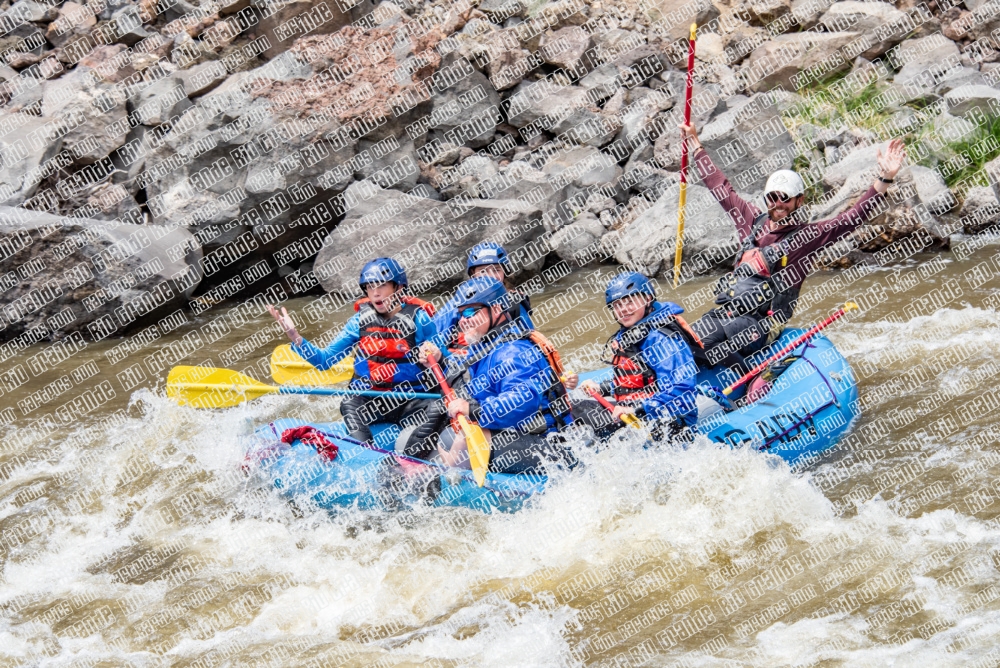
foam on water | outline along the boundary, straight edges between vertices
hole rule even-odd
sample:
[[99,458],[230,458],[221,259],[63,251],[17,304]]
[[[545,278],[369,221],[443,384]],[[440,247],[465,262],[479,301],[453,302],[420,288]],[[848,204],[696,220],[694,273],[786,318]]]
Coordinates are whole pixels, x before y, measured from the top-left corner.
[[[291,506],[258,478],[237,474],[248,442],[248,425],[288,415],[321,422],[336,418],[336,400],[272,396],[232,410],[202,411],[177,406],[156,392],[136,392],[125,423],[105,429],[83,448],[98,457],[76,469],[79,453],[59,453],[15,470],[0,488],[0,525],[8,534],[0,599],[0,656],[5,662],[68,666],[73,659],[152,666],[217,655],[239,665],[273,652],[273,665],[301,665],[315,656],[332,665],[363,665],[388,657],[405,662],[495,666],[591,663],[624,654],[634,661],[650,646],[661,662],[717,666],[728,659],[759,665],[809,665],[824,661],[853,665],[966,665],[990,651],[1000,631],[997,601],[980,595],[996,582],[1000,529],[960,505],[966,490],[914,517],[895,512],[888,501],[897,491],[873,483],[896,459],[857,463],[849,484],[871,488],[838,511],[848,491],[822,492],[815,483],[834,463],[796,474],[777,456],[719,447],[702,438],[686,447],[642,448],[628,432],[598,451],[579,446],[582,469],[555,475],[548,490],[516,514],[483,515],[471,510],[419,508],[397,515],[346,510],[332,516],[302,503]],[[855,366],[892,349],[908,359],[964,342],[978,348],[961,366],[975,370],[1000,353],[997,313],[964,307],[901,323],[847,323],[831,336]],[[917,454],[947,481],[957,462],[975,462],[982,452],[959,452],[960,441],[928,438]],[[958,368],[915,395],[957,387],[960,402],[973,396]],[[659,635],[709,609],[715,621],[689,634]],[[771,566],[791,567],[780,586],[760,585]],[[668,611],[647,626],[626,633],[624,625],[656,610]],[[887,452],[910,436],[911,425],[887,437]],[[925,637],[900,635],[938,620]],[[898,367],[862,382],[878,382],[900,372]],[[848,590],[867,594],[834,605]],[[901,616],[891,617],[892,607],[913,602]],[[957,587],[941,583],[962,568]],[[798,603],[771,619],[792,596]],[[45,524],[16,529],[39,517]],[[866,622],[882,611],[887,622]],[[885,585],[870,584],[885,573]]]

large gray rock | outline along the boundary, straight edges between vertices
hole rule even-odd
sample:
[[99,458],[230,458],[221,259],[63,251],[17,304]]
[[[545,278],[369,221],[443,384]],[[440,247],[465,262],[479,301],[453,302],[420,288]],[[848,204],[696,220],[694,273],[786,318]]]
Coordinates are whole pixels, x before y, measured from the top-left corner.
[[[494,136],[499,118],[497,113],[501,105],[500,97],[488,79],[478,71],[474,72],[433,96],[430,116],[431,138],[446,141],[445,137],[459,138],[453,131],[474,118],[484,130],[479,134],[467,137],[462,132],[462,143],[476,149],[485,147]],[[444,63],[450,64],[447,58]]]
[[42,101],[42,115],[61,119],[69,129],[62,137],[63,147],[79,155],[79,162],[86,164],[94,163],[107,157],[125,143],[127,127],[122,127],[126,114],[125,102],[119,98],[111,85],[94,83],[87,67],[78,67],[74,70],[45,84]]
[[0,242],[4,255],[0,259],[0,278],[5,284],[0,299],[3,320],[0,339],[9,340],[22,335],[50,339],[79,331],[86,338],[99,339],[153,322],[172,312],[192,294],[200,279],[198,268],[201,252],[193,236],[183,228],[108,223],[80,218],[66,218],[19,208],[0,207]]
[[843,152],[839,154],[844,156],[836,163],[827,167],[823,173],[822,181],[827,188],[834,189],[839,189],[852,177],[869,172],[877,167],[876,157],[879,150],[884,154],[888,146],[888,142],[864,146],[852,147],[849,153]]
[[887,2],[861,2],[854,0],[843,0],[833,3],[819,21],[831,32],[842,32],[849,31],[862,33],[860,43],[853,46],[848,58],[852,60],[859,55],[870,60],[881,55],[904,38],[907,33],[903,31],[895,31],[884,39],[877,39],[875,35],[878,28],[887,24],[904,21],[907,16]]
[[620,120],[615,116],[602,113],[593,103],[593,99],[584,88],[576,86],[567,86],[543,96],[533,95],[528,88],[537,84],[519,87],[517,93],[509,99],[511,103],[509,121],[514,127],[522,127],[541,121],[551,133],[557,135],[575,128],[579,131],[569,139],[579,139],[578,143],[590,146],[602,146],[612,140],[620,127]]
[[907,101],[920,99],[933,93],[936,87],[961,68],[960,50],[957,45],[940,34],[908,39],[887,52],[887,60],[898,69],[892,81],[901,88]]
[[414,197],[399,191],[370,188],[363,184],[353,184],[344,194],[355,203],[338,226],[326,239],[316,259],[314,270],[323,288],[329,292],[352,295],[358,293],[357,276],[364,263],[377,256],[393,256],[405,266],[413,292],[419,292],[456,283],[465,277],[465,258],[470,247],[484,240],[502,240],[518,271],[538,271],[550,249],[540,238],[544,232],[541,207],[523,201],[472,199],[443,202]]
[[941,175],[935,170],[919,165],[911,165],[900,171],[901,182],[905,183],[907,176],[912,180],[917,198],[931,213],[940,216],[952,210],[957,202]]
[[825,33],[809,32],[778,35],[755,49],[744,64],[744,68],[752,68],[759,63],[766,74],[752,83],[750,89],[756,91],[765,91],[778,86],[790,91],[797,90],[803,82],[807,82],[812,78],[810,68],[823,67],[823,77],[850,68],[851,61],[837,58],[843,48],[862,35],[859,31]]
[[965,117],[970,114],[983,115],[988,118],[994,118],[1000,115],[1000,90],[986,85],[966,85],[955,88],[944,95],[948,108],[948,114]]
[[62,139],[58,138],[39,144],[26,138],[42,131],[54,119],[26,114],[16,113],[0,115],[0,121],[8,124],[17,129],[0,137],[0,204],[16,205],[35,195],[39,184],[45,175],[40,166],[59,153],[62,146]]
[[568,26],[556,31],[550,35],[543,36],[540,42],[540,52],[543,60],[548,64],[571,71],[586,71],[591,65],[589,58],[585,58],[585,54],[593,45],[591,35],[582,28],[575,26]]
[[[767,94],[759,94],[717,117],[701,130],[699,137],[715,164],[727,174],[736,189],[751,192],[762,190],[768,174],[779,169],[791,169],[794,154],[792,139],[782,122],[778,111],[773,104],[765,104]],[[766,165],[766,169],[761,170],[760,165]]]
[[[633,267],[647,276],[665,275],[672,270],[675,247],[679,181],[674,180],[664,191],[654,204],[626,226],[604,236],[601,241],[606,251],[613,254],[616,261]],[[703,262],[704,257],[727,258],[734,252],[737,237],[734,223],[720,206],[710,191],[702,186],[689,184],[687,188],[687,199],[685,212],[684,255],[685,274],[707,272],[714,268],[715,261]]]
[[584,212],[570,224],[554,232],[549,239],[549,244],[556,253],[563,260],[578,264],[587,264],[591,255],[585,251],[597,243],[605,235],[605,229],[598,217],[591,212]]
[[691,23],[696,23],[700,26],[712,21],[720,15],[719,9],[712,3],[703,1],[699,2],[690,2],[690,0],[661,0],[652,7],[651,18],[655,21],[661,21],[659,28],[671,41],[689,37]]

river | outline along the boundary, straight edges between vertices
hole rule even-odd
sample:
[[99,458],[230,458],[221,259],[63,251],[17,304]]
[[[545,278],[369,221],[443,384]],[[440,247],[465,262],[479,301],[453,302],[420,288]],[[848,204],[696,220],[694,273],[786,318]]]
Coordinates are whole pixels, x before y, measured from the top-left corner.
[[[549,666],[564,665],[737,666],[996,665],[1000,659],[1000,523],[1000,425],[993,392],[1000,377],[1000,324],[995,241],[970,252],[922,256],[870,273],[821,272],[808,279],[793,325],[815,323],[850,298],[861,302],[862,310],[827,330],[859,378],[863,414],[848,446],[799,472],[772,455],[720,448],[702,439],[687,448],[643,449],[631,444],[583,454],[586,469],[564,475],[520,513],[487,515],[464,509],[417,509],[391,515],[357,511],[332,515],[283,501],[265,483],[239,473],[251,427],[285,415],[320,421],[339,419],[335,397],[271,396],[225,411],[179,407],[164,395],[169,366],[234,359],[247,339],[254,350],[230,366],[266,379],[268,354],[281,339],[265,313],[230,314],[228,303],[151,332],[92,343],[38,344],[0,363],[0,414],[6,418],[0,455],[0,666]],[[593,368],[596,351],[614,329],[603,305],[603,274],[584,270],[550,281],[533,301],[572,369]],[[313,297],[288,301],[308,336],[325,340],[349,315],[349,306],[321,314]],[[661,294],[703,312],[708,276]],[[208,343],[206,323],[227,320],[232,326]]]

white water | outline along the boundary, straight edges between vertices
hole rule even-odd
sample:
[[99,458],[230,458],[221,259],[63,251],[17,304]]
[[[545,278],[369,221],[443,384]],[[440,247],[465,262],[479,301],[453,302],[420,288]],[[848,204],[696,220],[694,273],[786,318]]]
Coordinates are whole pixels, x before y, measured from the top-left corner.
[[[467,509],[422,509],[391,515],[349,510],[333,516],[300,503],[294,509],[261,481],[239,474],[249,426],[287,415],[322,422],[337,418],[335,399],[278,396],[220,412],[179,407],[154,390],[133,393],[124,422],[88,432],[80,447],[60,448],[61,438],[36,444],[33,461],[5,469],[0,488],[3,583],[0,592],[0,665],[409,665],[550,666],[619,660],[620,665],[832,665],[967,666],[988,658],[1000,633],[1000,527],[994,521],[1000,489],[991,486],[1000,468],[996,437],[975,443],[972,438],[997,422],[992,414],[942,437],[931,430],[937,412],[893,430],[878,445],[878,457],[841,452],[801,474],[774,455],[721,449],[702,439],[686,449],[645,449],[624,441],[596,453],[581,449],[584,469],[564,474],[522,512],[487,516]],[[886,401],[877,412],[914,405],[941,389],[949,394],[948,408],[967,402],[985,389],[976,376],[1000,356],[997,312],[958,304],[931,316],[886,324],[875,312],[838,325],[829,335],[857,369],[891,350],[896,358],[862,380],[862,396],[946,348],[968,343],[971,355],[922,386]],[[919,476],[898,477],[913,462],[921,463]],[[4,467],[22,453],[6,450],[0,462]],[[827,304],[802,317],[817,320]]]

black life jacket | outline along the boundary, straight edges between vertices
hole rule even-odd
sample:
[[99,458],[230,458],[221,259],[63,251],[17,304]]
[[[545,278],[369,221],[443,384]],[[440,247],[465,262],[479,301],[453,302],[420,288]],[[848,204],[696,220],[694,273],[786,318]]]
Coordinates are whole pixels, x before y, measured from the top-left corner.
[[642,353],[642,344],[654,328],[670,337],[675,337],[684,342],[690,347],[704,347],[702,341],[679,315],[674,315],[667,318],[647,323],[642,322],[613,336],[611,344],[614,354],[611,361],[614,375],[613,392],[617,402],[622,403],[639,402],[656,394],[658,390],[655,370],[646,361]]
[[402,307],[394,316],[387,317],[377,312],[367,297],[355,303],[355,311],[359,313],[360,336],[356,349],[354,368],[355,376],[364,378],[372,389],[385,390],[421,387],[421,375],[420,368],[410,354],[417,347],[415,318],[418,310],[422,309],[431,317],[434,313],[433,305],[411,296],[401,296]]
[[731,316],[751,315],[762,319],[770,315],[778,316],[777,321],[786,322],[791,318],[802,284],[789,287],[775,279],[776,274],[787,266],[790,248],[789,240],[793,235],[787,235],[778,242],[762,246],[757,246],[757,240],[767,218],[767,212],[762,212],[755,219],[750,232],[743,241],[736,255],[733,271],[722,277],[716,287],[716,303]]

